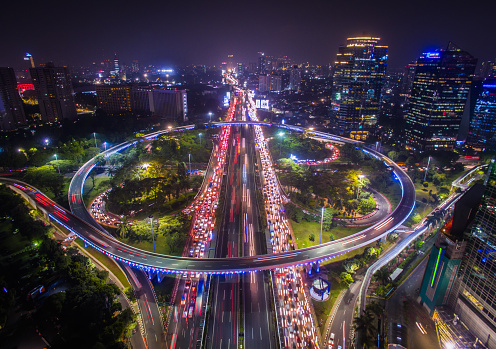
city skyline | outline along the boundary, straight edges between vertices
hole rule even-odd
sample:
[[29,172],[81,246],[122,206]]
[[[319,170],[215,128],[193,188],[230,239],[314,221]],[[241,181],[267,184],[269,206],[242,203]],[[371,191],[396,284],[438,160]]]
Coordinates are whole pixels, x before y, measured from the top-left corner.
[[[54,61],[59,65],[87,65],[105,58],[111,59],[116,51],[121,60],[129,63],[135,59],[157,65],[184,65],[195,64],[218,65],[232,53],[236,61],[255,62],[260,50],[274,56],[287,55],[296,61],[322,65],[333,62],[339,46],[349,37],[366,34],[381,37],[381,42],[389,46],[389,67],[400,68],[418,57],[422,52],[444,46],[446,41],[451,41],[474,55],[480,62],[494,58],[494,39],[487,35],[491,30],[490,16],[496,5],[475,3],[468,7],[461,4],[447,2],[415,4],[401,4],[390,1],[380,4],[360,2],[352,4],[329,4],[322,1],[312,1],[303,7],[287,2],[283,8],[278,2],[253,3],[239,11],[230,8],[227,2],[206,3],[191,1],[186,8],[181,4],[143,4],[139,7],[121,4],[117,7],[109,3],[96,5],[88,4],[82,9],[65,4],[48,9],[34,2],[29,3],[22,8],[12,3],[8,4],[5,13],[23,13],[24,17],[21,26],[16,16],[9,16],[5,22],[7,27],[16,28],[5,40],[8,49],[0,59],[0,66],[11,66],[18,68],[26,51],[35,55],[37,64]],[[44,18],[44,23],[39,23],[39,18]]]

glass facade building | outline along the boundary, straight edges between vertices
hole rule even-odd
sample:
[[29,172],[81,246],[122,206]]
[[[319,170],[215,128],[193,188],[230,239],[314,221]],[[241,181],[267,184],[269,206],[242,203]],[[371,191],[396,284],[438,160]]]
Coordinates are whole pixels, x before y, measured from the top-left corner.
[[478,96],[470,123],[470,127],[466,142],[467,145],[476,149],[486,151],[496,151],[496,78],[492,78],[484,81],[482,85],[482,90]]
[[467,245],[456,283],[457,291],[452,293],[450,300],[451,305],[460,318],[479,339],[490,348],[496,348],[496,167],[493,160],[490,165],[490,172],[482,200],[475,217],[474,221],[466,232]]
[[427,150],[449,150],[454,148],[458,134],[477,61],[472,55],[449,43],[446,49],[422,54],[417,61],[411,91],[408,100],[409,107],[406,119],[406,144],[409,148],[422,151]]
[[372,37],[355,37],[347,39],[347,44],[339,47],[335,64],[333,79],[333,96],[332,100],[335,110],[334,127],[336,132],[342,135],[349,136],[357,133],[351,131],[369,131],[375,128],[379,114],[381,94],[387,66],[387,53],[388,47],[379,45],[380,38]]

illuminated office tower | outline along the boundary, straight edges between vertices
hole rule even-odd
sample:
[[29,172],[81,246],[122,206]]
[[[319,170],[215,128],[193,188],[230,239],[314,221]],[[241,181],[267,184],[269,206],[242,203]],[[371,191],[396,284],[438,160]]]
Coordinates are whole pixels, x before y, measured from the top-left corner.
[[45,67],[31,68],[30,72],[38,99],[42,121],[50,123],[61,121],[64,119],[68,119],[72,120],[77,118],[77,114],[71,77],[68,67],[55,67],[50,61]]
[[380,38],[372,37],[355,37],[347,39],[347,44],[339,47],[335,63],[333,79],[333,96],[332,100],[335,107],[336,113],[333,123],[336,130],[340,135],[352,136],[358,131],[366,137],[367,133],[375,127],[379,113],[381,93],[387,66],[387,51],[388,47],[379,45]]
[[406,119],[406,145],[411,149],[423,151],[428,150],[450,150],[454,148],[458,135],[460,126],[477,61],[473,56],[457,47],[450,42],[446,49],[422,54],[417,61],[412,87],[408,100],[409,108]]
[[96,85],[97,102],[97,106],[109,114],[124,114],[128,113],[132,111],[132,105],[131,86],[105,85]]
[[258,63],[257,68],[258,66],[258,72],[260,75],[266,73],[266,58],[264,53],[263,52],[259,52]]
[[473,113],[471,117],[469,131],[466,142],[467,145],[477,150],[490,151],[496,151],[496,78],[486,79],[482,84],[482,89],[477,99]]
[[113,66],[113,75],[117,76],[118,78],[120,71],[119,60],[117,56],[117,54],[114,55]]
[[26,125],[26,119],[21,98],[18,91],[16,77],[13,68],[5,67],[0,67],[0,129],[4,131],[17,129],[18,127]]
[[289,90],[298,91],[300,90],[301,86],[301,71],[296,64],[289,71]]
[[30,66],[31,68],[35,68],[35,65],[34,60],[32,55],[28,53],[27,52],[24,58],[25,61],[29,61],[30,62]]
[[496,170],[494,160],[490,164],[490,174],[486,181],[486,187],[474,220],[465,234],[467,245],[455,285],[456,292],[452,292],[449,302],[462,322],[489,348],[496,348]]

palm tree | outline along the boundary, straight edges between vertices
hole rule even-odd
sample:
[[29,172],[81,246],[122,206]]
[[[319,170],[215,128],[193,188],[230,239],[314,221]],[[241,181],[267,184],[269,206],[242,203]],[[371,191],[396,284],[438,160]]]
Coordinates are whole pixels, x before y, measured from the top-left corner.
[[391,280],[389,270],[388,272],[387,268],[381,268],[375,272],[373,276],[376,281],[377,281],[384,286],[386,286]]
[[374,318],[370,309],[366,309],[360,317],[355,317],[353,321],[358,338],[364,348],[372,348],[376,342],[374,337],[377,331],[373,323]]

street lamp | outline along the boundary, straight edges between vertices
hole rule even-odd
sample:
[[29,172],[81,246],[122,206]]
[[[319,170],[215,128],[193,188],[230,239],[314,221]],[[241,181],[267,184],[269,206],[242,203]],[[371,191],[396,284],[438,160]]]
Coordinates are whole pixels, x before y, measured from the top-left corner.
[[57,166],[58,170],[59,175],[60,174],[60,170],[58,160],[57,154],[54,154],[54,155],[56,159]]
[[188,154],[189,158],[189,174],[191,177],[191,154]]
[[278,134],[281,138],[280,143],[280,152],[279,156],[281,156],[282,148],[282,141],[284,134],[283,132],[279,132]]
[[201,139],[202,133],[199,133],[200,143],[200,147],[202,143]]
[[156,249],[154,236],[153,221],[153,215],[151,215],[147,218],[150,218],[151,227],[152,237],[153,245],[154,249],[154,253],[156,253]]
[[49,144],[49,140],[47,137],[44,141],[45,145],[45,150],[46,148]]
[[168,126],[167,127],[169,132],[172,130],[172,126],[170,125]]
[[210,112],[208,113],[209,117],[209,123],[211,123],[212,112]]
[[320,235],[319,246],[322,242],[322,237],[323,223],[324,207],[322,207],[321,220],[321,224]]
[[104,151],[106,151],[106,147],[107,143],[105,142],[103,143],[104,147]]
[[366,176],[362,175],[358,175],[359,181],[357,193],[357,198],[358,200],[361,184],[361,180]]
[[93,133],[94,137],[95,145],[96,148],[97,146],[96,137],[96,133]]
[[428,161],[427,167],[426,168],[423,182],[427,181],[426,180],[426,178],[428,171],[431,159],[431,156],[429,156]]

